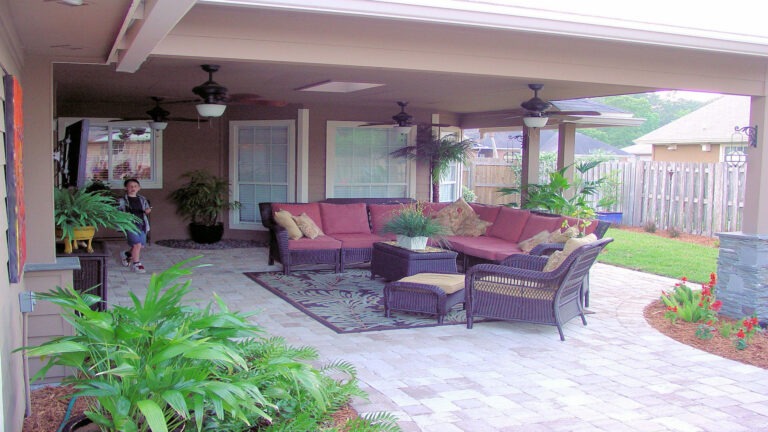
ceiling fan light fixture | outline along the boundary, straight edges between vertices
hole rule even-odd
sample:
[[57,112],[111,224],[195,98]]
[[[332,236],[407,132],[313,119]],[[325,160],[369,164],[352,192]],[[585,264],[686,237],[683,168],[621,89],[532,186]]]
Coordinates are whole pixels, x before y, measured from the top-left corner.
[[523,122],[527,128],[539,128],[544,127],[547,123],[548,117],[540,116],[527,116],[523,118]]
[[148,124],[150,128],[157,131],[161,131],[165,129],[168,125],[168,123],[164,121],[149,121]]
[[226,108],[226,105],[220,104],[201,103],[196,105],[196,108],[199,115],[203,117],[218,117],[222,116]]

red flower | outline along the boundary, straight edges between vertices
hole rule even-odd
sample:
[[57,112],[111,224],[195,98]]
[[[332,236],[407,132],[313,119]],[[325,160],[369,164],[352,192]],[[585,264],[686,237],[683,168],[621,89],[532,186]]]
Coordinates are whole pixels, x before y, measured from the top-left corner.
[[700,301],[698,304],[699,307],[703,307],[703,303]]
[[722,306],[722,302],[720,300],[716,300],[715,302],[711,304],[710,309],[718,313]]
[[702,296],[710,296],[711,294],[711,290],[709,286],[703,284],[701,294],[702,292]]
[[744,329],[739,329],[739,330],[736,336],[740,339],[744,339],[746,335],[745,334],[743,330]]
[[686,282],[688,280],[687,277],[683,276],[682,278],[681,276],[681,281]]
[[715,285],[717,280],[717,277],[715,273],[714,272],[710,274],[710,285]]
[[670,311],[677,312],[677,306],[669,306],[666,308]]
[[759,322],[757,318],[757,317],[753,317],[750,319],[750,323],[754,326],[756,326],[760,323]]

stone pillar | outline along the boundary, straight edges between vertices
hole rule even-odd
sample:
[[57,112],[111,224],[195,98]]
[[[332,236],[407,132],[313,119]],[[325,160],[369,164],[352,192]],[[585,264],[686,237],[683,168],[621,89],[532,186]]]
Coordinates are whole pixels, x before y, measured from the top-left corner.
[[717,273],[719,279],[717,287],[717,298],[723,302],[722,314],[734,318],[756,314],[760,320],[768,320],[768,184],[763,173],[768,173],[768,111],[765,97],[753,97],[751,102],[749,126],[758,126],[757,147],[748,147],[747,154],[748,163],[742,232],[728,233],[718,233],[720,244]]
[[719,233],[720,243],[718,262],[718,279],[717,298],[723,302],[721,313],[732,318],[739,318],[755,314],[762,320],[768,319],[768,235],[750,235],[742,233]]

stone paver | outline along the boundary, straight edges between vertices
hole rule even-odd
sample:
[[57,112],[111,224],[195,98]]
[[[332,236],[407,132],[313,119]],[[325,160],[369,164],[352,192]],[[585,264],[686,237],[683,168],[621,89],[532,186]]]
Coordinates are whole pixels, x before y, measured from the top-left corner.
[[661,335],[646,323],[641,312],[648,303],[674,284],[675,280],[596,263],[591,274],[591,303],[586,328],[576,318],[564,326],[566,341],[561,343],[555,327],[507,322],[477,323],[471,331],[460,325],[352,334],[336,334],[245,277],[242,272],[280,270],[280,265],[266,266],[266,249],[258,248],[207,251],[174,249],[151,245],[141,255],[149,274],[132,274],[118,262],[123,243],[110,243],[109,296],[110,304],[127,304],[129,289],[141,296],[152,272],[160,271],[183,259],[203,255],[197,263],[211,265],[194,270],[193,281],[195,303],[206,303],[215,291],[231,308],[260,312],[252,319],[273,335],[283,336],[290,344],[315,346],[325,360],[347,359],[357,367],[362,386],[371,396],[370,400],[355,400],[353,405],[361,414],[385,410],[397,416],[404,431],[725,431],[768,430],[768,371],[704,353]]

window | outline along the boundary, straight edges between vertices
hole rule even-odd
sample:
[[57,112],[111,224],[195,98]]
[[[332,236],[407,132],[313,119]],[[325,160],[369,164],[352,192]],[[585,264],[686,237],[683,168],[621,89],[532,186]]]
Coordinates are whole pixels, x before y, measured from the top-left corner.
[[414,192],[410,183],[412,166],[406,158],[398,158],[391,156],[390,152],[408,145],[409,134],[399,134],[393,127],[360,127],[358,122],[328,122],[328,130],[326,156],[326,196],[338,198],[353,197],[404,197],[413,196]]
[[112,187],[123,188],[123,181],[128,178],[135,178],[141,181],[142,188],[162,188],[162,181],[159,168],[161,139],[161,132],[152,130],[143,122],[133,125],[122,122],[118,126],[91,123],[86,154],[86,178],[90,180],[99,180],[110,183]]
[[281,120],[277,121],[230,121],[230,165],[234,199],[242,204],[238,211],[231,212],[232,217],[230,227],[234,229],[258,229],[262,228],[258,204],[262,202],[280,202],[293,201],[295,196],[295,122],[291,120]]
[[[457,162],[451,164],[441,178],[440,183],[439,197],[441,202],[451,202],[456,200],[463,195],[461,193],[462,172],[463,164]],[[440,137],[442,138],[448,135],[454,134],[458,137],[463,137],[462,131],[458,128],[450,127],[445,127],[440,129]]]

